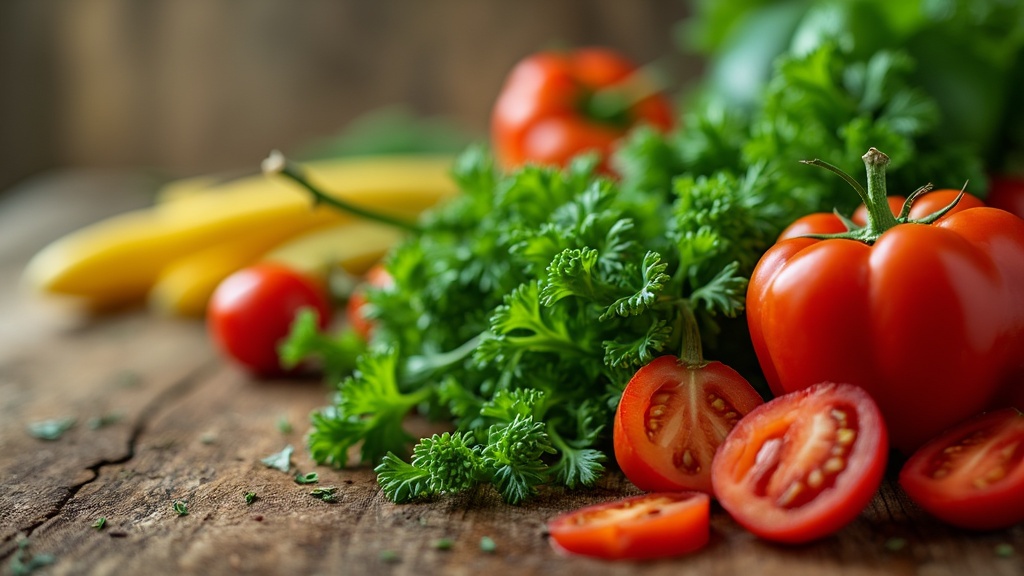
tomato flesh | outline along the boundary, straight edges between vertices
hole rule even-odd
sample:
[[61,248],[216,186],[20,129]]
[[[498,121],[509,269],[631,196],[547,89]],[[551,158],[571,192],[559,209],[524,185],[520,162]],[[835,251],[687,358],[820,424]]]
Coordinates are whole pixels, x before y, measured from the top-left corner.
[[626,386],[615,416],[613,434],[616,461],[629,480],[640,489],[651,492],[693,490],[711,493],[711,463],[717,448],[740,419],[763,401],[750,384],[734,370],[718,361],[691,368],[674,356],[664,356],[654,360],[638,371]]
[[1024,414],[1012,407],[978,416],[952,428],[924,445],[908,459],[900,473],[899,482],[909,497],[923,509],[940,520],[959,527],[980,530],[1003,528],[1024,521]]
[[881,482],[887,461],[888,445],[887,433],[881,413],[869,395],[860,388],[845,384],[824,383],[778,397],[755,409],[738,423],[719,449],[712,466],[712,481],[717,498],[734,519],[753,533],[765,539],[787,543],[803,543],[832,534],[856,518],[873,497]]
[[706,545],[710,537],[710,497],[702,492],[679,492],[675,493],[653,493],[586,507],[558,516],[548,523],[551,544],[558,551],[612,560],[628,559],[643,560],[681,555],[693,552]]
[[312,307],[317,311],[320,328],[325,327],[330,319],[331,307],[325,290],[317,283],[298,272],[284,266],[275,264],[259,264],[240,270],[221,282],[210,299],[207,312],[207,326],[211,338],[223,354],[257,376],[278,376],[286,372],[280,365],[277,347],[280,341],[287,336],[296,313],[303,307]]

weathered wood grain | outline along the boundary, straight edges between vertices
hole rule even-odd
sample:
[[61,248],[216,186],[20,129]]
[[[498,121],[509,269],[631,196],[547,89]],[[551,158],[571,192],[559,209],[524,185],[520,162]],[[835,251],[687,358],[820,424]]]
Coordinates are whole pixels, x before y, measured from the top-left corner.
[[[55,562],[44,569],[51,574],[537,574],[759,574],[792,576],[818,574],[1018,575],[1024,572],[1024,527],[979,534],[948,528],[927,518],[888,479],[873,502],[855,522],[829,539],[803,546],[779,546],[757,539],[737,526],[719,507],[714,509],[711,545],[690,557],[642,564],[610,563],[560,556],[549,547],[544,530],[547,519],[575,507],[637,493],[621,475],[610,472],[595,489],[572,492],[548,488],[523,506],[506,506],[490,488],[422,504],[395,505],[384,500],[369,469],[336,470],[312,465],[302,445],[309,412],[326,402],[327,388],[316,380],[256,381],[218,359],[208,343],[201,322],[159,318],[134,310],[96,319],[55,310],[12,288],[14,263],[32,252],[12,238],[0,244],[1,292],[27,308],[5,303],[3,322],[41,322],[30,339],[18,344],[18,330],[6,325],[0,341],[0,379],[0,573],[9,573],[21,540],[28,538],[30,553],[53,555]],[[57,196],[87,193],[71,179],[30,201],[19,193],[0,203],[0,220],[32,219],[40,224],[22,228],[39,236],[41,226],[68,227],[76,217],[42,214],[61,205]],[[30,437],[24,430],[30,421],[75,416],[79,422],[59,440],[47,442]],[[265,467],[259,460],[289,445],[296,447],[289,473]],[[107,211],[146,200],[137,180],[121,180],[123,204],[107,204]],[[313,487],[337,486],[339,501],[329,504],[308,494]],[[297,485],[293,475],[315,471],[321,476],[317,486]],[[95,430],[88,425],[89,418],[115,414],[121,418]],[[180,517],[171,507],[175,501],[187,502],[188,514]],[[480,549],[484,535],[498,544],[492,553]],[[108,522],[101,531],[91,526],[101,516]],[[258,497],[249,505],[242,495],[250,490]],[[452,541],[449,550],[437,546],[443,538]],[[40,321],[48,315],[62,316],[63,321]],[[97,216],[80,211],[81,220]]]

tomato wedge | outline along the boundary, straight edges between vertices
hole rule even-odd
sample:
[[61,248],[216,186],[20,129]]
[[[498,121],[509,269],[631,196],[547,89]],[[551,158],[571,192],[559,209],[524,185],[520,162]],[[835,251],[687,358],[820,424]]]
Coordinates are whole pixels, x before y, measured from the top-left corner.
[[924,445],[909,458],[900,472],[899,482],[909,497],[923,509],[940,520],[959,527],[980,530],[1003,528],[1024,521],[1024,414],[1013,408],[1007,408],[975,417],[950,429]]
[[740,419],[764,401],[756,391],[737,371],[719,362],[708,362],[692,367],[674,356],[661,356],[641,368],[628,383],[621,398],[614,421],[613,435],[615,456],[619,466],[630,481],[639,488],[648,492],[694,490],[711,493],[711,463],[717,448]]
[[869,395],[858,387],[846,384],[822,383],[778,397],[755,409],[738,423],[722,445],[713,462],[712,479],[717,499],[737,522],[761,538],[786,543],[804,543],[832,534],[856,518],[874,496],[881,482],[887,462],[888,436],[881,413]]
[[547,526],[552,546],[558,551],[606,559],[618,560],[622,559],[643,560],[681,555],[693,552],[706,545],[710,537],[710,497],[702,492],[679,492],[675,493],[652,493],[581,508],[552,519]]

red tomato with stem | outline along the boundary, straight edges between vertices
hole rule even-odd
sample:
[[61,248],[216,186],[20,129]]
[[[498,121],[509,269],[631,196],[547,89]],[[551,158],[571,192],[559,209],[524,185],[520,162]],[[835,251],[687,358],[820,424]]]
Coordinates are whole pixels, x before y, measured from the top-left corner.
[[273,376],[285,373],[279,362],[277,348],[281,340],[287,336],[296,313],[302,308],[311,307],[316,310],[321,328],[325,328],[330,320],[331,306],[325,289],[312,279],[290,268],[276,264],[259,264],[239,270],[220,283],[211,298],[207,310],[207,327],[212,340],[225,355],[258,376]]
[[899,482],[909,497],[926,511],[940,520],[959,527],[980,530],[1004,528],[1024,521],[1024,415],[1013,407],[977,416],[946,431],[923,446],[908,459],[899,474]]
[[371,267],[364,276],[363,282],[354,289],[346,304],[346,318],[353,329],[367,342],[371,338],[375,323],[372,319],[367,316],[366,309],[367,302],[366,293],[367,287],[383,288],[393,284],[393,279],[382,264],[378,264]]
[[888,441],[885,423],[877,405],[863,389],[847,384],[822,383],[780,396],[754,409],[738,423],[721,446],[713,462],[712,479],[717,499],[736,521],[759,537],[783,543],[803,543],[827,536],[839,530],[857,517],[875,495],[885,471],[888,454]]
[[825,381],[842,381],[861,386],[871,394],[885,415],[894,446],[907,454],[951,425],[1021,394],[1024,354],[1024,221],[1006,212],[985,207],[962,210],[929,224],[900,221],[893,217],[885,195],[884,170],[888,158],[873,148],[864,158],[870,175],[865,199],[872,213],[872,223],[849,238],[814,239],[805,237],[782,240],[766,252],[752,274],[747,293],[747,320],[757,357],[772,390],[777,396]]
[[700,492],[682,492],[678,493],[653,493],[586,507],[558,516],[547,524],[552,546],[559,551],[611,560],[644,560],[689,554],[705,546],[710,539],[710,497]]
[[619,139],[638,124],[647,124],[661,130],[669,130],[674,122],[670,103],[647,76],[625,57],[609,49],[591,47],[563,52],[543,52],[532,55],[517,63],[508,76],[498,97],[491,118],[493,148],[500,164],[507,169],[530,163],[537,163],[563,166],[577,154],[596,151],[602,158],[602,168],[608,172],[607,159]]
[[756,391],[737,371],[719,362],[687,363],[674,356],[663,356],[652,361],[637,372],[626,386],[615,415],[613,431],[614,452],[618,465],[633,484],[644,491],[668,491],[693,490],[712,493],[711,464],[717,448],[740,419],[764,401]]

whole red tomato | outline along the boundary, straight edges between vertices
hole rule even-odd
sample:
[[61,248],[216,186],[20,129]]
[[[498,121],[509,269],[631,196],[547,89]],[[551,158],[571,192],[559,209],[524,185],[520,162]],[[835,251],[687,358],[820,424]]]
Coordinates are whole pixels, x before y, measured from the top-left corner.
[[632,127],[644,123],[666,131],[673,125],[672,107],[665,96],[655,90],[630,61],[612,50],[592,47],[565,52],[541,52],[528,57],[518,63],[508,76],[496,102],[491,121],[493,148],[502,167],[512,168],[531,162],[563,166],[578,153],[597,151],[603,160],[602,169],[608,170],[607,159],[617,141]]
[[897,222],[888,208],[884,187],[884,168],[889,158],[873,149],[864,157],[869,171],[868,202],[874,213],[866,235],[857,239],[790,238],[777,243],[762,258],[751,276],[747,297],[747,320],[758,359],[774,394],[782,394],[825,381],[847,382],[864,388],[876,400],[889,426],[893,447],[910,452],[945,428],[996,404],[1000,398],[1021,397],[1007,390],[1024,386],[1024,236],[1024,221],[1004,211],[985,207],[963,210],[930,225]]
[[225,355],[259,376],[281,375],[285,370],[280,366],[277,349],[279,342],[288,335],[291,324],[298,310],[309,306],[316,310],[321,328],[327,327],[331,312],[329,300],[323,287],[297,271],[281,265],[261,264],[242,269],[222,281],[212,296],[207,308],[207,326],[211,338]]

